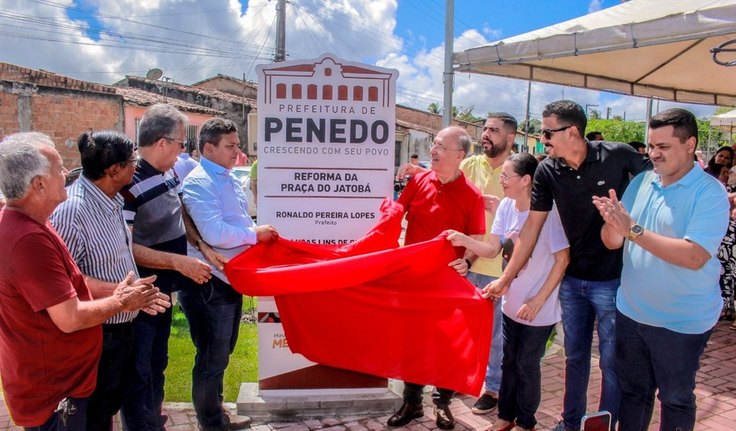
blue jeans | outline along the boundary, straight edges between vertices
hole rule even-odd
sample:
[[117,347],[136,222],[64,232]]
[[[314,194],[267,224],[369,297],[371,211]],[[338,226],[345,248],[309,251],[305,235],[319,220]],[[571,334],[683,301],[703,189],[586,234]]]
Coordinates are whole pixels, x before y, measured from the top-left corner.
[[503,359],[503,375],[499,395],[498,418],[511,422],[516,421],[517,425],[526,429],[533,429],[537,423],[535,415],[541,401],[541,362],[546,349],[546,343],[555,325],[541,326],[530,326],[515,321],[504,315],[503,320],[504,346]]
[[596,318],[598,322],[597,330],[598,334],[600,359],[599,364],[602,374],[602,385],[599,409],[609,411],[612,416],[612,429],[615,429],[621,396],[620,388],[615,369],[615,325],[616,313],[615,298],[621,280],[597,281],[588,281],[565,276],[560,284],[559,297],[561,305],[566,359],[565,374],[565,390],[562,417],[567,428],[579,429],[582,417],[586,413],[587,394],[590,372],[593,328]]
[[162,405],[164,398],[164,373],[168,363],[168,343],[172,318],[172,312],[170,308],[164,313],[153,316],[141,312],[133,322],[133,352],[134,360],[127,377],[127,389],[121,412],[122,421],[125,430],[136,431],[163,431],[165,422],[162,416]]
[[215,276],[210,281],[202,285],[192,285],[180,291],[179,296],[180,303],[189,323],[191,337],[196,349],[195,363],[192,372],[192,398],[200,428],[205,431],[227,429],[223,413],[223,385],[224,373],[236,345],[242,313],[242,296],[229,285]]
[[70,397],[65,400],[64,409],[57,409],[45,423],[39,426],[33,427],[25,427],[25,431],[86,431],[87,427],[88,398],[74,398]]
[[660,430],[690,431],[694,429],[696,414],[695,380],[699,362],[712,330],[699,334],[685,334],[636,322],[619,312],[617,316],[616,334],[617,340],[616,363],[622,390],[621,407],[619,413],[619,431],[643,431],[648,430],[653,411],[655,391],[659,390],[658,397],[661,403],[661,413]]
[[[501,301],[494,301],[492,333],[491,350],[490,348],[485,379],[485,392],[499,393],[502,377],[502,363],[504,348],[503,325],[501,306]],[[481,290],[488,284],[498,278],[490,276],[469,272],[467,278],[477,289]]]

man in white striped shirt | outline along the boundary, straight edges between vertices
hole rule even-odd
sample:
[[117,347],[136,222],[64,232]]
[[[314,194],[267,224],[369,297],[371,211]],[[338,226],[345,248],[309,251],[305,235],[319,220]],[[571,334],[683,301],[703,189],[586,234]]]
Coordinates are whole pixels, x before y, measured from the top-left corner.
[[[68,187],[68,199],[57,207],[50,219],[52,224],[64,241],[84,276],[94,298],[106,297],[112,293],[119,281],[132,271],[138,276],[132,252],[132,237],[122,214],[123,198],[117,193],[132,180],[137,158],[133,142],[123,134],[115,131],[85,132],[78,140],[82,166],[82,173],[77,181]],[[112,430],[112,418],[120,408],[124,391],[124,369],[132,363],[133,333],[132,320],[137,316],[138,312],[121,312],[110,317],[103,325],[103,349],[99,364],[96,388],[90,398],[87,414],[87,430]]]

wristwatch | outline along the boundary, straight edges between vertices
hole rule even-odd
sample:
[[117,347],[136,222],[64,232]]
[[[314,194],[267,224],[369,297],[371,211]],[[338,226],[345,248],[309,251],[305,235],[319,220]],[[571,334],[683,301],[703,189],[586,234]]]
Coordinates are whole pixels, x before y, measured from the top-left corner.
[[644,229],[641,225],[637,224],[633,224],[635,225],[632,225],[628,232],[627,237],[630,241],[634,241],[638,238],[644,233]]

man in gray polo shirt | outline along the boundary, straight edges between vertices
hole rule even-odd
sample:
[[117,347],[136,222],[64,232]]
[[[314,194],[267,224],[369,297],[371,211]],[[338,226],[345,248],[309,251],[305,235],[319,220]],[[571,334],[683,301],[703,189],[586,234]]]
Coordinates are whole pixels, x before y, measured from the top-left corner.
[[[64,241],[81,271],[94,297],[99,298],[110,296],[120,280],[132,271],[137,274],[131,247],[131,236],[122,216],[123,199],[118,193],[122,187],[130,183],[135,169],[136,155],[133,143],[123,134],[113,131],[85,132],[79,139],[78,143],[83,171],[79,179],[67,189],[68,199],[59,205],[51,216],[50,221]],[[124,367],[130,363],[133,344],[133,333],[132,322],[138,312],[121,312],[106,320],[103,326],[103,345],[98,367],[96,387],[90,398],[87,413],[87,429],[112,429],[112,419],[121,406],[124,389]],[[139,282],[153,283],[156,276],[151,276]]]

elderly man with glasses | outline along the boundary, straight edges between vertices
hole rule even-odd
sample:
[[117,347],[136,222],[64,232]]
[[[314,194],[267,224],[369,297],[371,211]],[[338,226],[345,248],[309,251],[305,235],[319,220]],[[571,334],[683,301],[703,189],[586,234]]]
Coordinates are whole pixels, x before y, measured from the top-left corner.
[[526,263],[538,239],[540,231],[553,205],[557,207],[563,227],[570,243],[570,261],[560,287],[560,297],[566,359],[565,392],[562,417],[555,430],[578,430],[587,405],[587,390],[590,372],[592,333],[597,319],[602,380],[600,409],[610,411],[615,425],[621,396],[619,384],[614,368],[615,338],[614,334],[616,311],[615,300],[620,281],[622,262],[622,250],[610,250],[604,246],[600,236],[603,220],[592,202],[592,196],[608,196],[608,191],[612,189],[620,196],[628,184],[630,177],[652,167],[649,160],[628,145],[601,141],[589,141],[584,137],[587,120],[583,107],[570,100],[560,100],[547,105],[542,114],[542,138],[548,157],[540,163],[534,177],[531,208],[527,222],[521,230],[512,258],[500,278],[488,287],[494,297],[500,298]]
[[[460,169],[460,164],[470,150],[470,137],[464,129],[451,125],[438,133],[430,150],[432,170],[415,175],[409,182],[398,200],[406,212],[407,223],[405,244],[411,244],[432,239],[446,230],[451,229],[464,233],[475,239],[480,239],[485,232],[485,217],[483,197],[477,188],[468,180]],[[404,402],[400,409],[388,419],[387,426],[394,427],[404,426],[412,420],[423,416],[422,395],[424,386],[420,384],[405,382],[403,396]],[[432,396],[435,407],[436,426],[441,429],[454,429],[455,421],[449,407],[454,393],[451,389],[436,388]],[[462,275],[466,275],[470,265],[470,252],[461,247],[455,247],[457,259],[448,263]]]
[[[187,256],[187,236],[201,247],[211,251],[199,238],[191,239],[198,234],[186,231],[182,206],[177,189],[180,182],[172,169],[186,140],[187,117],[170,105],[156,103],[146,111],[140,123],[138,149],[140,157],[136,165],[132,183],[124,188],[121,193],[125,199],[124,212],[125,219],[132,231],[133,253],[140,276],[157,275],[157,287],[167,294],[180,289],[190,279],[197,283],[204,283],[211,278],[210,265],[196,258]],[[123,403],[123,424],[127,430],[163,431],[166,418],[160,415],[164,398],[164,373],[168,360],[168,342],[172,316],[169,312],[155,316],[140,314],[134,321],[134,365],[127,379],[128,390]]]

